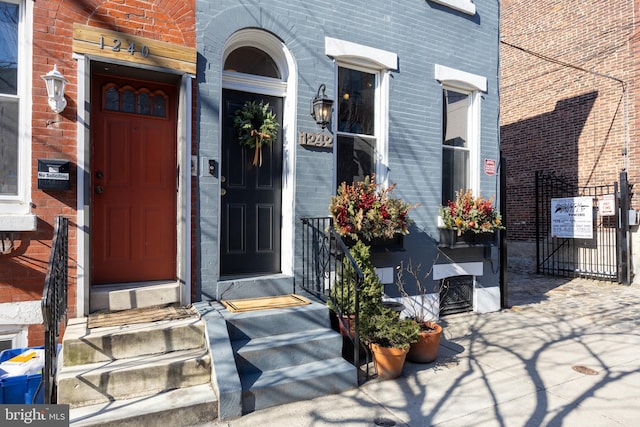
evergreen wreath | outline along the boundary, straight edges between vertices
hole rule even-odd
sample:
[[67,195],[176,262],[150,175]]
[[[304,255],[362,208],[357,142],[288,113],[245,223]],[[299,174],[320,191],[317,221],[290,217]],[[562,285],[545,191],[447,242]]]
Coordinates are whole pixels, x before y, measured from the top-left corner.
[[238,138],[241,145],[246,147],[255,149],[253,166],[262,166],[262,146],[271,144],[276,138],[279,125],[273,112],[269,110],[269,103],[260,102],[259,104],[254,101],[246,101],[244,106],[236,111],[234,118],[234,126],[238,134]]

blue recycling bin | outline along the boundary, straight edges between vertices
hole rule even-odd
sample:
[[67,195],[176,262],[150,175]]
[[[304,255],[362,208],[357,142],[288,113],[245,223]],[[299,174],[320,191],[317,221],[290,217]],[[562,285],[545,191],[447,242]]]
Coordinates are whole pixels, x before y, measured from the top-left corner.
[[[42,374],[40,370],[40,373],[28,375],[18,375],[5,377],[0,379],[0,404],[30,404],[35,403],[40,404],[44,404],[44,391],[42,387],[38,392],[38,388],[42,379]],[[4,362],[29,350],[44,349],[42,345],[41,347],[21,348],[11,349],[0,352],[0,363]],[[37,391],[37,396],[35,400],[33,399]]]

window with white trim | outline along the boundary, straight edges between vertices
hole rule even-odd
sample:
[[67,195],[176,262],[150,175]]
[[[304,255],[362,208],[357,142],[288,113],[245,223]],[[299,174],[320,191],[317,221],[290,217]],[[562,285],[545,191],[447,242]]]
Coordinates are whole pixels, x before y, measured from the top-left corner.
[[338,39],[325,37],[325,53],[336,60],[336,105],[334,109],[334,125],[336,133],[335,153],[336,157],[336,184],[357,182],[363,180],[365,176],[375,173],[378,182],[385,183],[387,178],[388,126],[388,105],[390,70],[397,69],[398,59],[395,53]]
[[470,95],[454,89],[443,88],[443,92],[442,147],[442,204],[446,205],[449,200],[455,200],[455,192],[471,188],[470,173],[471,142],[469,137]]
[[[0,61],[0,214],[29,214],[30,180],[30,116],[30,79],[31,75],[30,60],[31,54],[30,37],[26,27],[31,15],[32,3],[18,0],[1,0],[0,5]],[[21,221],[17,221],[18,230],[25,224]],[[26,220],[27,228],[32,221]]]
[[337,133],[337,180],[338,186],[343,182],[349,183],[363,181],[365,177],[376,172],[377,147],[376,128],[376,95],[377,77],[375,73],[347,67],[338,66]]
[[477,195],[479,190],[480,124],[480,91],[487,91],[487,79],[477,75],[436,64],[434,70],[435,78],[442,83],[442,190],[441,198],[442,204],[446,205],[449,200],[455,200],[455,191],[471,189]]
[[26,333],[27,329],[26,327],[14,326],[0,326],[0,352],[4,350],[15,348],[19,348],[26,347],[27,345]]

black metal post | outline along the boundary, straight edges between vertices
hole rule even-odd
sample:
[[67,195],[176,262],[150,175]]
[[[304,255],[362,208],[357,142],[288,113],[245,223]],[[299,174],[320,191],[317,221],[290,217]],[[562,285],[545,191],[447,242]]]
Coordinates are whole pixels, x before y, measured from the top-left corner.
[[[500,243],[500,282],[501,304],[501,308],[509,308],[508,295],[507,254],[507,228],[499,231]],[[505,226],[507,223],[507,203],[506,178],[507,174],[506,167],[506,160],[501,154],[500,161],[500,210],[502,218],[502,222]]]
[[536,245],[536,273],[540,275],[540,263],[541,259],[540,254],[540,229],[541,225],[540,216],[540,210],[543,205],[541,201],[540,192],[540,186],[539,182],[541,173],[537,170],[535,173],[535,221],[536,225],[535,230],[536,237],[535,241]]
[[619,249],[619,283],[626,285],[630,285],[630,270],[629,249],[629,223],[628,218],[629,204],[629,186],[627,178],[627,173],[623,170],[620,174],[620,204],[618,212],[620,216],[619,221],[618,239]]

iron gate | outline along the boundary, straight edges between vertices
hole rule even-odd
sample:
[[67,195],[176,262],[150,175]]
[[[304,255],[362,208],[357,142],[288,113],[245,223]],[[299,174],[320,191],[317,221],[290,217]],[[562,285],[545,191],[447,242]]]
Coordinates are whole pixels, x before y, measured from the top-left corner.
[[[630,249],[628,235],[628,218],[626,214],[629,204],[629,188],[626,178],[626,173],[622,173],[620,187],[617,182],[607,185],[580,187],[570,183],[564,178],[548,173],[536,172],[536,239],[537,273],[571,277],[585,277],[600,280],[616,281],[628,285],[630,272],[628,260],[630,256]],[[552,230],[552,198],[588,197],[592,199],[592,238],[567,238],[554,236]]]

